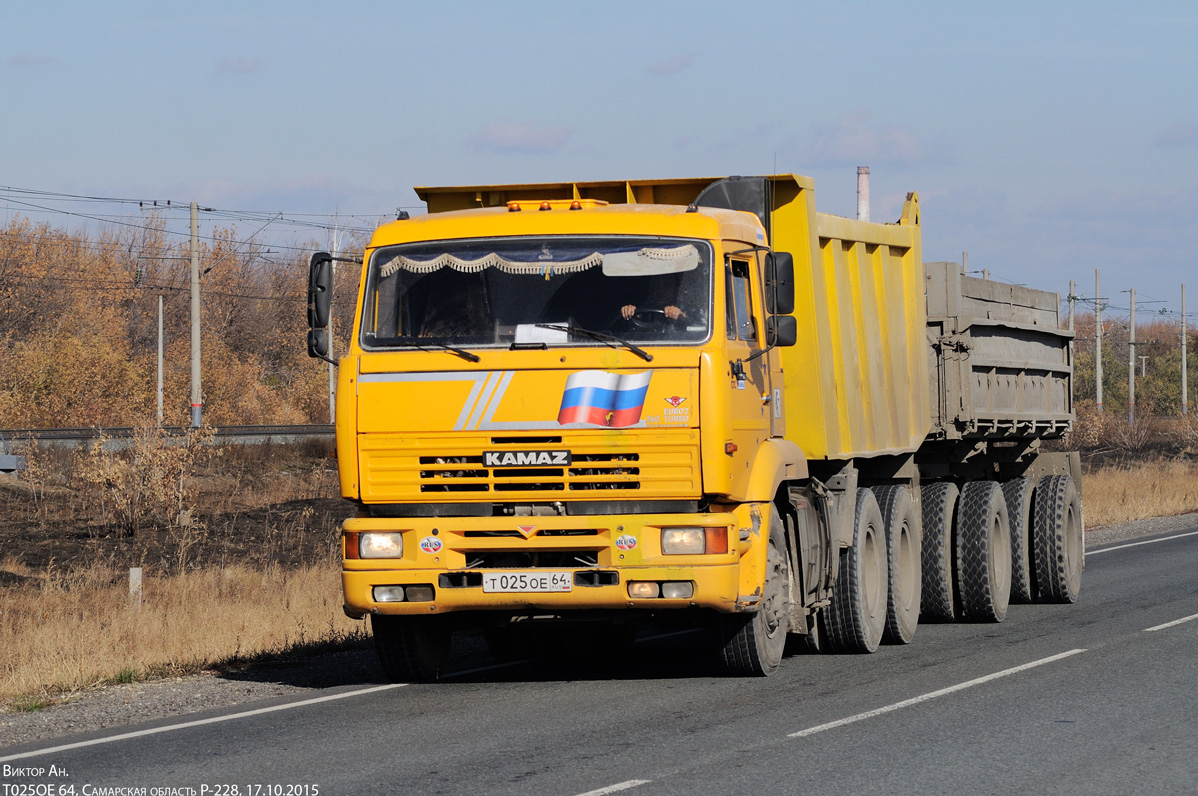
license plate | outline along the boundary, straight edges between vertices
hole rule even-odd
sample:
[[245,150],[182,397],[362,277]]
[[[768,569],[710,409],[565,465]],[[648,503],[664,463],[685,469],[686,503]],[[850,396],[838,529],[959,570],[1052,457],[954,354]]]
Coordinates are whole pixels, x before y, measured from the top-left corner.
[[483,573],[483,592],[488,593],[571,592],[573,584],[573,573],[569,571],[529,571],[523,572]]

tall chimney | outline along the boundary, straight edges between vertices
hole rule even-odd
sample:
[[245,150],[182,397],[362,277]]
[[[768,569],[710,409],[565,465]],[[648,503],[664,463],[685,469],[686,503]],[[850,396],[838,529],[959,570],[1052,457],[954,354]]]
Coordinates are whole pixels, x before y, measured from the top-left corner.
[[857,219],[863,221],[870,221],[869,173],[869,166],[859,166],[857,170]]

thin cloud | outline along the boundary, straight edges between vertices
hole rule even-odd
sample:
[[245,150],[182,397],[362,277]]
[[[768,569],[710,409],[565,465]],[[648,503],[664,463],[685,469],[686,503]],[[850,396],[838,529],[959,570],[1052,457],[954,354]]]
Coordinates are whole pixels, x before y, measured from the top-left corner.
[[238,74],[251,74],[263,71],[264,65],[262,59],[258,57],[247,58],[230,56],[225,58],[218,63],[216,68],[218,72]]
[[819,161],[830,164],[854,163],[858,165],[875,164],[914,164],[932,159],[933,150],[913,132],[895,125],[872,123],[868,112],[861,111],[844,116],[836,123],[819,125],[813,128],[814,142],[810,151]]
[[5,60],[7,64],[17,66],[34,66],[50,64],[57,61],[55,57],[37,55],[26,53],[16,53]]
[[1183,148],[1198,145],[1198,123],[1190,122],[1179,122],[1171,125],[1160,132],[1155,139],[1154,146],[1164,148]]
[[469,141],[477,149],[500,153],[543,154],[556,152],[573,136],[573,130],[552,125],[540,125],[530,122],[522,123],[496,123],[488,126],[472,136]]
[[693,53],[687,53],[668,60],[657,62],[650,65],[647,71],[653,75],[662,76],[672,75],[687,69],[692,65],[694,58]]

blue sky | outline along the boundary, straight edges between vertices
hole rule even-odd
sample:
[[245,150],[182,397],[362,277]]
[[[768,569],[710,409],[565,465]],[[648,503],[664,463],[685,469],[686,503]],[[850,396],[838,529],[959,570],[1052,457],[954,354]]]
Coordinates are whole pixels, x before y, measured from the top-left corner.
[[[0,13],[0,84],[7,112],[0,116],[0,186],[118,197],[194,200],[216,207],[294,213],[388,214],[400,206],[420,208],[411,186],[567,180],[666,178],[793,171],[814,177],[819,210],[854,215],[857,165],[871,166],[874,220],[896,220],[905,192],[920,191],[926,260],[957,259],[968,249],[970,269],[988,268],[992,276],[1064,294],[1073,278],[1083,296],[1093,296],[1094,268],[1102,268],[1103,295],[1126,312],[1128,287],[1137,289],[1144,314],[1178,306],[1180,283],[1189,282],[1191,312],[1198,304],[1198,10],[1193,2],[818,3],[804,2],[443,2],[6,3]],[[0,217],[20,208],[0,197]]]

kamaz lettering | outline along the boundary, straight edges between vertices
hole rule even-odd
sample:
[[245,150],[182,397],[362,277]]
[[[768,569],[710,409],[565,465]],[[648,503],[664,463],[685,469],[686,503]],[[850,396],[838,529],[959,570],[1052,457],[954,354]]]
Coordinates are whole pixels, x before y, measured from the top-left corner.
[[570,465],[572,460],[570,451],[560,450],[552,451],[489,451],[483,453],[483,467],[536,466],[565,466]]

